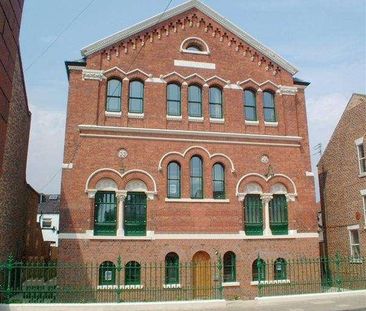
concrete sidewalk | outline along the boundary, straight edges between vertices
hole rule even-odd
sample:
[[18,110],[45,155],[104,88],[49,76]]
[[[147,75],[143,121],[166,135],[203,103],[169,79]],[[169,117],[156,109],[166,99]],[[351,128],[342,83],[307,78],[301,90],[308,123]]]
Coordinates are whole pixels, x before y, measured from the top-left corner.
[[0,305],[0,311],[98,311],[145,311],[149,310],[162,311],[174,310],[179,311],[197,310],[218,311],[316,311],[350,311],[348,310],[366,311],[366,290],[361,291],[332,293],[292,296],[268,297],[247,301],[226,301],[222,300],[210,301],[191,301],[152,303],[132,303],[110,304],[22,304]]

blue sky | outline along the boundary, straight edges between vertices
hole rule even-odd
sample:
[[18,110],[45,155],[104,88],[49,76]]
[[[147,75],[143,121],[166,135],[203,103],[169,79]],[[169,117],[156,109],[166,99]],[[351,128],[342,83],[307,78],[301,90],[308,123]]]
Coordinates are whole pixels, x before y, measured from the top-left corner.
[[[366,93],[366,0],[309,0],[305,1],[287,0],[224,0],[204,0],[205,3],[263,43],[278,53],[299,69],[298,77],[312,82],[306,92],[311,147],[320,142],[325,147],[352,93]],[[88,4],[91,0],[27,0],[24,8],[20,41],[24,69],[33,64],[25,73],[29,105],[32,112],[32,122],[27,173],[28,182],[40,192],[58,193],[60,189],[61,170],[68,83],[63,61],[79,59],[81,48],[104,37],[163,11],[169,0],[111,0],[107,1],[97,0],[71,25],[42,57],[37,58],[44,50]],[[185,1],[173,0],[171,8]],[[313,167],[319,159],[319,155],[313,155]]]

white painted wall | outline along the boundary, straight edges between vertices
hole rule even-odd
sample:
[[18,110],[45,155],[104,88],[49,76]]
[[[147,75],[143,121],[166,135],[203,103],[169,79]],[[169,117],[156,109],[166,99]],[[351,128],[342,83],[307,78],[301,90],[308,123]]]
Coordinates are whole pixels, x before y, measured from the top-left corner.
[[[44,241],[48,241],[55,242],[54,244],[51,244],[51,246],[58,247],[58,240],[59,220],[59,214],[43,214],[41,217],[41,214],[37,214],[37,222],[39,222],[42,229],[42,233]],[[45,219],[50,219],[51,221],[51,228],[43,228],[42,225],[43,220],[47,220]],[[55,230],[52,230],[53,227],[55,227]]]

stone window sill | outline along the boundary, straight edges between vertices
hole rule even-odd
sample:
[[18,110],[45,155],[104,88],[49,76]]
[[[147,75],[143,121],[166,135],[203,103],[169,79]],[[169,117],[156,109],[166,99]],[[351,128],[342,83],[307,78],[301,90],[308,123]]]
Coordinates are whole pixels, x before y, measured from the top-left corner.
[[223,282],[222,285],[224,287],[233,287],[240,286],[240,282]]
[[361,177],[366,177],[366,172],[363,172],[359,174],[358,177],[363,178]]
[[350,258],[349,262],[352,264],[362,264],[363,262],[362,258]]
[[144,287],[144,285],[112,285],[100,285],[96,287],[98,288],[96,289],[108,290],[121,288],[119,289],[143,289]]
[[219,123],[221,124],[225,122],[225,119],[223,118],[210,118],[210,123]]
[[278,126],[278,122],[266,122],[265,120],[264,124],[265,126],[270,127],[277,127]]
[[245,120],[245,124],[247,125],[258,126],[259,125],[259,121],[257,120],[258,121]]
[[166,115],[166,119],[172,121],[182,121],[182,116],[176,116],[170,115]]
[[144,117],[144,113],[130,113],[129,111],[128,116],[128,118],[139,119],[143,119]]
[[188,117],[188,121],[193,122],[203,122],[204,120],[204,118],[202,117]]
[[122,113],[120,112],[115,112],[105,111],[105,116],[108,117],[113,117],[117,118],[121,117]]
[[[271,280],[267,281],[269,280],[261,281],[260,283],[263,284],[288,284],[292,282],[288,279],[284,279],[286,280]],[[250,285],[257,286],[259,285],[259,283],[258,281],[252,281],[251,280]]]
[[169,202],[184,203],[228,203],[231,201],[228,199],[200,199],[182,198],[177,199],[169,198],[165,198],[165,202]]
[[163,284],[163,288],[166,289],[177,289],[181,288],[181,284]]

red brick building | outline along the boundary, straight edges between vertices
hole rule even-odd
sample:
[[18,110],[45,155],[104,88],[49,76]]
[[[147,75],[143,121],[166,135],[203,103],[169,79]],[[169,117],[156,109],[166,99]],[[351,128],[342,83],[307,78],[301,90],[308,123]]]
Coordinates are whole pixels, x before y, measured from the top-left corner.
[[[282,259],[318,255],[317,210],[315,203],[313,174],[311,172],[304,88],[309,84],[294,77],[298,70],[281,57],[199,1],[189,1],[82,49],[83,61],[66,62],[69,81],[69,90],[61,197],[59,261],[95,261],[99,264],[110,262],[115,263],[119,254],[124,265],[139,265],[146,262],[205,262],[222,257],[224,264],[224,285],[226,295],[253,296],[256,292],[255,258]],[[124,275],[125,284],[144,285],[143,276],[136,278]],[[167,277],[165,283],[178,283]],[[267,267],[271,273],[275,267]]]
[[320,190],[323,225],[323,233],[325,245],[325,255],[334,257],[337,253],[343,256],[349,256],[352,262],[358,263],[361,257],[366,255],[366,159],[365,155],[366,137],[366,96],[361,94],[353,94],[333,134],[323,155],[318,164]]

